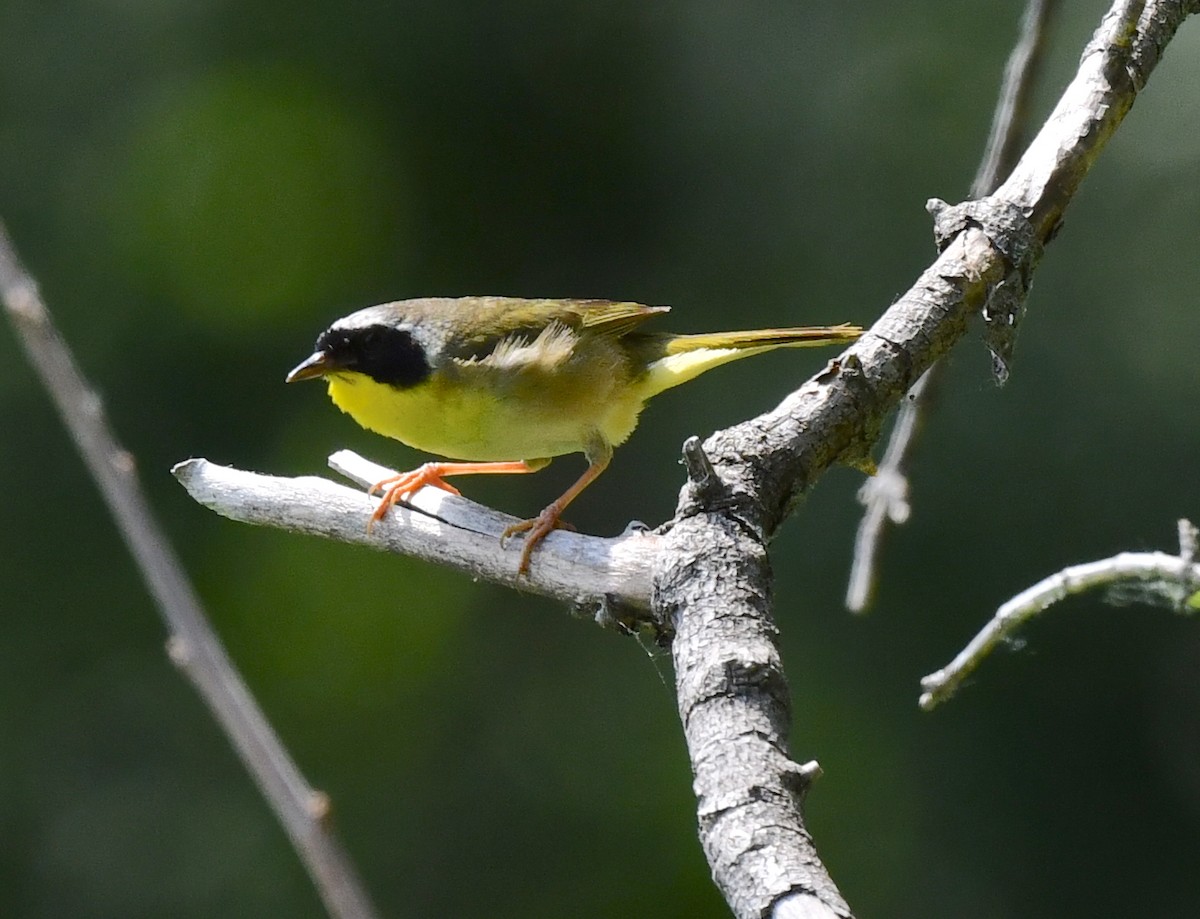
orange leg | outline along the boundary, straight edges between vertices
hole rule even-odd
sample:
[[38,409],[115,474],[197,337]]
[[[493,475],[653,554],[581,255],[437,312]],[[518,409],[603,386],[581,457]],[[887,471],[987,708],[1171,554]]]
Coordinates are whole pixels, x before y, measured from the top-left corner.
[[560,518],[566,507],[593,481],[605,470],[612,456],[612,446],[597,437],[589,446],[586,452],[590,465],[575,483],[562,495],[544,509],[537,517],[514,524],[506,528],[501,537],[502,544],[510,537],[519,533],[527,533],[518,568],[518,575],[529,573],[531,555],[536,546],[553,530],[561,526]]
[[461,493],[442,478],[448,476],[475,474],[523,474],[537,471],[547,465],[549,460],[494,462],[434,462],[426,463],[414,470],[391,477],[374,484],[368,490],[368,496],[386,488],[383,498],[368,524],[368,531],[375,522],[382,519],[393,505],[427,485],[439,488],[456,495]]

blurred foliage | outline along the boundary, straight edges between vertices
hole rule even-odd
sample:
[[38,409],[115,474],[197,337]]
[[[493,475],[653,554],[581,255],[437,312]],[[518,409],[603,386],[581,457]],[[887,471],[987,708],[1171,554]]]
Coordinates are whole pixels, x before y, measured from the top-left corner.
[[404,171],[401,163],[386,151],[344,101],[333,97],[301,71],[220,71],[144,107],[120,160],[121,173],[113,182],[107,217],[110,235],[119,242],[132,286],[193,311],[199,322],[225,321],[235,335],[251,323],[274,327],[300,302],[323,302],[340,295],[338,280],[359,274],[382,258],[389,213],[404,213],[391,186]]
[[[340,829],[386,916],[726,916],[694,837],[694,804],[665,660],[544,603],[402,559],[228,523],[188,501],[166,470],[192,454],[281,473],[315,472],[342,445],[401,466],[419,457],[359,430],[312,388],[284,388],[282,378],[329,319],[374,301],[436,293],[616,297],[676,305],[675,329],[874,319],[933,254],[925,199],[961,196],[974,172],[1021,4],[550,3],[278,3],[6,0],[0,13],[0,212],[140,467],[229,648],[309,777],[333,796]],[[1200,516],[1195,485],[1200,204],[1200,30],[1188,24],[1084,188],[1037,275],[1011,384],[997,392],[977,341],[955,352],[914,473],[914,519],[886,545],[879,609],[863,620],[841,611],[860,475],[831,472],[773,546],[785,658],[796,699],[795,756],[820,758],[826,774],[808,800],[812,830],[840,886],[862,916],[1078,917],[1110,914],[1135,884],[1138,916],[1192,917],[1200,904],[1193,859],[1200,822],[1200,641],[1194,621],[1081,598],[1028,630],[1024,650],[992,659],[954,703],[929,716],[917,711],[918,677],[946,661],[1004,598],[1059,567],[1131,548],[1170,548],[1178,515]],[[24,917],[321,916],[321,908],[279,829],[199,702],[163,656],[163,632],[112,527],[9,334],[0,330],[0,609],[0,914]],[[649,408],[641,429],[572,514],[583,530],[613,533],[632,516],[655,523],[672,513],[681,440],[769,407],[822,358],[780,353],[709,375]],[[1047,112],[1106,4],[1069,4],[1055,33],[1038,114]],[[470,495],[518,514],[536,511],[580,466],[574,457],[528,479],[470,483]]]

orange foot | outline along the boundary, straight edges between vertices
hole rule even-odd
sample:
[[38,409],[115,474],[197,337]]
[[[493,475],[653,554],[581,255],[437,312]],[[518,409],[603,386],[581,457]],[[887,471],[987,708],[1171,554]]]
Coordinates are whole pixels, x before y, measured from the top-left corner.
[[455,495],[461,494],[455,487],[444,481],[443,475],[452,474],[463,464],[429,462],[414,470],[385,479],[372,485],[367,491],[368,497],[387,487],[381,501],[368,523],[369,533],[374,523],[382,519],[394,504],[415,493],[425,486],[430,485],[444,490]]
[[518,568],[518,576],[529,573],[531,554],[538,544],[555,529],[565,529],[574,531],[574,526],[559,519],[564,509],[555,503],[547,507],[536,517],[513,524],[506,528],[500,537],[502,547],[510,537],[520,533],[527,533],[522,551]]

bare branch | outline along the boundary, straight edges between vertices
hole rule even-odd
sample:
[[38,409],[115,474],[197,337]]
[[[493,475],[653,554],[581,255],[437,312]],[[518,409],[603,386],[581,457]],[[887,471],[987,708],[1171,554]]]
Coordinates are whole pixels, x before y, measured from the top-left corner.
[[[559,530],[549,535],[537,551],[537,562],[526,577],[516,575],[520,543],[503,548],[499,535],[516,519],[436,488],[427,486],[368,530],[367,525],[375,505],[362,491],[316,477],[284,478],[251,473],[193,458],[178,465],[171,471],[196,501],[230,519],[317,535],[407,555],[459,569],[468,575],[556,599],[592,612],[605,625],[616,617],[626,629],[649,625],[650,562],[658,537],[641,532],[608,539]],[[330,465],[362,484],[371,484],[395,474],[345,450],[330,456]]]
[[42,380],[100,491],[155,600],[169,632],[168,655],[193,684],[228,737],[286,831],[331,915],[348,919],[369,919],[377,914],[348,857],[332,830],[329,800],[325,794],[310,787],[275,734],[211,628],[177,557],[152,513],[139,484],[133,458],[114,438],[99,398],[82,377],[67,346],[54,327],[34,281],[20,263],[4,227],[0,223],[0,296],[25,351]]
[[950,698],[962,683],[997,645],[1010,640],[1017,629],[1052,605],[1069,597],[1100,588],[1119,588],[1122,601],[1168,606],[1179,611],[1190,612],[1189,601],[1200,589],[1200,566],[1195,559],[1195,529],[1187,520],[1180,520],[1181,553],[1178,557],[1161,553],[1122,553],[1107,559],[1066,568],[1032,586],[1003,604],[989,622],[947,666],[923,678],[919,705],[927,711]]
[[780,914],[801,898],[809,915],[848,916],[849,910],[821,863],[801,818],[800,798],[806,784],[787,750],[792,714],[771,617],[766,542],[798,498],[835,461],[860,465],[884,419],[927,367],[965,334],[967,325],[1003,284],[1021,295],[1075,190],[1141,89],[1161,51],[1188,12],[1176,3],[1135,3],[1120,0],[1102,22],[1052,116],[996,195],[972,207],[936,208],[941,255],[858,343],[770,413],[712,435],[703,445],[720,488],[683,487],[676,520],[655,560],[654,608],[675,622],[677,636],[673,645],[679,709],[696,780],[701,840],[718,885],[740,919]]
[[[901,526],[910,517],[909,482],[905,466],[921,429],[922,415],[930,409],[940,364],[933,365],[917,380],[900,409],[877,474],[865,482],[857,496],[866,509],[858,530],[845,604],[851,612],[864,612],[871,602],[877,567],[876,562],[888,521]],[[1059,5],[1059,0],[1029,0],[1022,21],[1020,35],[1009,57],[984,154],[969,193],[973,199],[992,193],[1016,161],[1028,118],[1030,102],[1046,44],[1049,24]]]

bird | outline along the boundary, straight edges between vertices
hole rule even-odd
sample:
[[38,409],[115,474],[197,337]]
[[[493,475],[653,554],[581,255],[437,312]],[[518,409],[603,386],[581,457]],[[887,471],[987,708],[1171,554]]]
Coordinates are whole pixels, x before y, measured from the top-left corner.
[[564,509],[607,468],[615,449],[633,433],[646,401],[721,364],[779,348],[851,343],[863,330],[852,324],[691,334],[652,331],[643,325],[671,308],[623,301],[472,296],[408,299],[367,307],[336,320],[316,338],[315,351],[287,374],[287,383],[324,378],[332,402],[365,428],[442,458],[374,484],[367,493],[384,492],[368,526],[382,519],[393,505],[427,485],[460,494],[445,478],[473,474],[527,474],[543,469],[556,457],[581,452],[589,465],[579,478],[536,517],[510,525],[501,536],[502,543],[525,532],[517,577],[528,574],[534,549],[560,522]]

